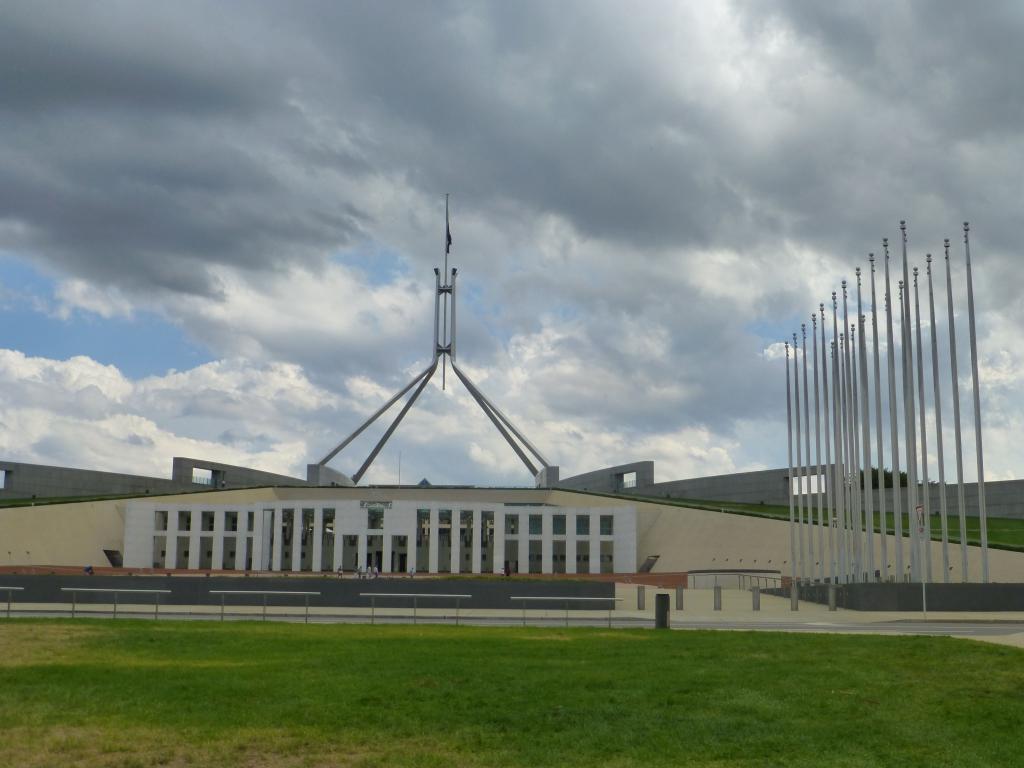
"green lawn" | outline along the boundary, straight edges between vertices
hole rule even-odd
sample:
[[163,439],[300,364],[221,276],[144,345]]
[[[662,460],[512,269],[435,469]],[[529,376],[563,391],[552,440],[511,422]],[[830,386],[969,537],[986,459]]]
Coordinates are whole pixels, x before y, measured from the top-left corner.
[[638,630],[518,629],[118,621],[15,620],[0,622],[0,765],[21,766],[516,766],[1018,766],[1024,749],[1024,651],[946,638]]
[[[722,502],[711,500],[651,498],[659,503],[767,517],[789,519],[789,506],[752,504],[733,502]],[[1024,552],[1024,519],[993,517],[989,516],[987,522],[990,547]],[[977,517],[966,517],[968,544],[980,544],[980,523]],[[948,516],[948,534],[950,542],[959,543],[959,520],[954,510]],[[931,521],[931,537],[937,541],[941,540],[941,518],[933,514]],[[894,515],[887,512],[888,532],[894,532]],[[908,514],[902,514],[904,535],[908,535]],[[880,515],[876,512],[874,518],[875,530],[880,531]],[[816,517],[817,509],[815,505],[814,510]]]

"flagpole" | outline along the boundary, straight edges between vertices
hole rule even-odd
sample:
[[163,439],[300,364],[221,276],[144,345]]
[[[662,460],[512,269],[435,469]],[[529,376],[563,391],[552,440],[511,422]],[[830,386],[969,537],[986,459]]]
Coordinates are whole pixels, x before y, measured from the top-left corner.
[[834,492],[837,496],[835,525],[838,530],[839,573],[844,583],[846,579],[845,534],[839,526],[845,519],[846,494],[845,481],[845,465],[843,423],[843,401],[845,389],[844,380],[840,373],[841,367],[841,337],[838,332],[837,315],[837,294],[833,291],[832,296],[833,336],[832,347],[833,371],[835,460],[836,464],[836,483]]
[[821,461],[821,447],[819,385],[818,350],[817,337],[817,314],[811,313],[812,327],[814,398],[815,446],[815,460],[817,467],[817,509],[818,517],[817,522],[818,544],[818,578],[819,582],[824,582],[824,564],[825,560],[822,522],[823,514],[823,487],[825,483],[825,475]]
[[844,332],[846,336],[846,345],[844,359],[846,365],[845,378],[847,396],[846,403],[848,473],[850,486],[849,505],[849,530],[847,542],[850,549],[851,572],[854,576],[854,580],[858,580],[860,569],[860,552],[857,537],[854,532],[856,528],[857,510],[859,504],[857,442],[856,430],[857,396],[853,366],[855,360],[854,339],[849,321],[847,281],[842,280]]
[[[902,333],[905,366],[904,385],[904,396],[907,412],[906,427],[907,435],[909,499],[910,513],[913,518],[917,517],[918,488],[916,428],[915,424],[916,414],[913,380],[914,363],[911,325],[906,222],[901,220],[903,286],[906,293],[901,307]],[[920,542],[916,518],[911,526],[913,547],[912,572],[922,580]]]
[[[446,224],[445,245],[444,268],[444,280],[447,286],[449,280],[448,265],[448,259],[451,240],[450,236],[449,213],[449,195],[447,192],[445,197],[446,211]],[[448,295],[446,291],[443,300],[443,345],[448,346]],[[442,389],[446,390],[446,366],[447,356],[442,354]]]
[[832,524],[834,517],[835,489],[834,477],[835,473],[831,455],[831,441],[830,418],[832,410],[829,398],[828,379],[828,360],[826,356],[824,303],[819,303],[819,310],[821,322],[820,333],[822,356],[822,398],[824,413],[825,477],[826,499],[826,512],[828,516],[830,571],[831,584],[836,582],[836,565]]
[[870,411],[870,393],[867,374],[868,366],[867,354],[866,321],[862,306],[862,281],[861,268],[856,267],[859,334],[860,388],[863,398],[861,447],[863,460],[862,481],[863,481],[864,543],[866,547],[866,582],[874,579],[874,509],[872,487],[872,475],[870,433],[871,420]]
[[849,436],[847,412],[849,395],[847,369],[844,363],[846,355],[846,336],[845,331],[838,334],[838,347],[837,351],[841,384],[840,406],[839,415],[841,427],[841,440],[843,480],[843,501],[841,527],[841,559],[844,583],[849,583],[851,562],[849,546],[848,523],[851,500],[851,491],[848,479],[850,469],[849,458]]
[[986,502],[984,479],[984,466],[983,459],[979,377],[972,273],[969,243],[969,222],[963,222],[968,300],[969,335],[971,355],[977,466],[977,480],[979,504],[979,520],[981,540],[982,583],[989,583],[988,544]]
[[802,357],[803,379],[804,409],[805,446],[807,489],[805,503],[805,520],[804,527],[806,529],[807,541],[806,579],[813,582],[814,563],[813,528],[813,511],[810,484],[810,466],[811,462],[808,372],[806,340],[806,323],[801,323],[802,339]]
[[799,566],[798,570],[799,578],[803,580],[805,567],[804,554],[803,529],[801,523],[803,517],[802,504],[803,484],[801,442],[801,429],[800,396],[798,352],[797,334],[793,333],[794,359],[794,380],[795,430],[797,491],[796,504]]
[[902,502],[902,490],[899,445],[899,425],[896,392],[896,373],[894,335],[892,322],[893,308],[890,279],[888,238],[883,238],[885,265],[885,298],[888,372],[887,376],[889,396],[890,433],[892,464],[895,560],[896,578],[901,582],[904,576],[903,553]]
[[856,323],[851,323],[849,342],[851,348],[852,406],[851,422],[853,442],[854,490],[855,504],[853,514],[856,581],[863,581],[865,555],[863,541],[863,502],[862,481],[863,471],[861,455],[860,416],[860,405],[861,391],[859,381],[859,334]]
[[955,325],[949,251],[949,239],[944,239],[946,269],[948,325],[950,344],[951,382],[955,439],[955,461],[957,480],[957,492],[961,558],[961,582],[969,582],[969,570],[965,494],[964,488],[961,421]]
[[920,564],[918,546],[916,511],[916,428],[913,415],[907,402],[913,391],[913,375],[909,368],[912,363],[907,358],[906,308],[909,291],[902,280],[898,284],[901,318],[904,322],[904,326],[901,330],[903,373],[904,424],[907,459],[908,488],[907,492],[908,514],[908,523],[910,536],[911,580],[916,580]]
[[794,520],[793,466],[793,428],[791,409],[791,395],[789,353],[789,342],[785,341],[786,362],[786,396],[788,464],[789,470],[788,478],[789,490],[789,527],[791,555],[790,559],[792,580],[796,580],[796,550]]
[[918,267],[913,267],[914,291],[914,309],[916,318],[917,372],[921,440],[922,500],[924,509],[925,531],[920,531],[927,578],[929,582],[933,581],[931,553],[930,487],[928,469],[928,461],[926,407],[924,384],[924,362],[921,327],[918,277],[919,273]]
[[948,506],[944,465],[944,435],[942,425],[942,412],[938,360],[937,332],[933,290],[932,267],[932,257],[929,253],[926,257],[926,269],[928,284],[931,354],[932,362],[934,407],[936,427],[936,441],[940,494],[941,533],[943,570],[943,582],[948,584],[950,567],[949,558],[948,521]]
[[882,415],[882,406],[877,308],[874,253],[870,253],[869,257],[871,276],[871,293],[873,344],[873,372],[875,395],[875,412],[876,452],[878,459],[877,477],[879,504],[879,519],[881,535],[880,542],[880,576],[883,583],[888,580],[888,550],[887,543],[888,529],[885,493]]

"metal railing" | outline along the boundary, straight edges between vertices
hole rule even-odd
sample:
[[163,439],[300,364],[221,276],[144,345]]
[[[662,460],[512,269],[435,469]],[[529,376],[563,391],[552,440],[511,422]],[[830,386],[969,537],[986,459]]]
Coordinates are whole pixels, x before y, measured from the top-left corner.
[[7,603],[6,616],[9,620],[11,613],[12,593],[16,591],[23,591],[24,587],[16,587],[0,586],[0,592],[7,592]]
[[422,598],[433,599],[455,599],[455,623],[459,626],[459,608],[462,599],[471,599],[472,595],[460,594],[407,593],[360,593],[359,597],[369,597],[371,600],[371,624],[375,624],[375,604],[377,598],[413,598],[413,624],[417,623],[417,606],[418,600]]
[[170,594],[172,590],[158,589],[116,589],[94,588],[62,587],[61,592],[70,592],[72,596],[72,618],[76,617],[77,607],[77,593],[102,593],[114,595],[113,619],[117,618],[120,594],[155,594],[154,609],[154,619],[158,618],[159,612],[159,602],[161,594]]
[[615,607],[615,603],[623,600],[623,598],[611,597],[579,597],[557,596],[546,597],[526,596],[511,596],[509,599],[513,601],[518,600],[522,602],[522,620],[523,626],[526,626],[526,603],[529,601],[545,601],[552,602],[554,601],[563,602],[565,606],[565,626],[569,626],[569,602],[607,602],[611,603],[608,609],[608,626],[612,627],[612,612]]
[[262,596],[262,621],[266,621],[267,611],[267,596],[272,595],[279,596],[283,595],[296,596],[304,596],[304,623],[308,623],[309,617],[309,596],[321,596],[320,591],[289,591],[269,590],[265,591],[251,590],[210,590],[209,595],[220,595],[220,620],[224,622],[225,614],[225,596],[230,595],[241,595]]

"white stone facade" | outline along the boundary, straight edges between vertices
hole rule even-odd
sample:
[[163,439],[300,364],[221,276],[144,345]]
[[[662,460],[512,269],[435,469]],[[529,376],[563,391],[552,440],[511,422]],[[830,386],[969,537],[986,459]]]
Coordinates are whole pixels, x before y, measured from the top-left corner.
[[493,502],[421,500],[372,501],[320,500],[269,501],[240,505],[191,504],[186,502],[132,501],[126,507],[124,534],[124,566],[224,570],[329,572],[377,567],[383,573],[502,573],[507,566],[511,573],[633,573],[637,566],[637,524],[635,507],[571,507]]

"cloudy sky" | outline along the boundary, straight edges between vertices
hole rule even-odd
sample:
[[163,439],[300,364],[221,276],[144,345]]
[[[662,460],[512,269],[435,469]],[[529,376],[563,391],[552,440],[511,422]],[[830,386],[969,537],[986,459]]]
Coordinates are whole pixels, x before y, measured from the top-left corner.
[[[221,460],[299,476],[430,360],[433,268],[443,260],[444,194],[451,193],[453,264],[459,268],[459,358],[464,368],[562,470],[563,476],[615,463],[654,458],[658,480],[785,465],[784,371],[777,346],[856,267],[907,219],[913,264],[952,238],[965,426],[972,435],[961,221],[972,221],[988,478],[1024,477],[1024,317],[1020,257],[1024,167],[1024,6],[1017,2],[633,3],[577,2],[210,3],[0,2],[0,458],[168,476],[173,454]],[[532,479],[458,384],[441,390],[438,376],[365,478],[389,484],[414,481],[527,485]],[[384,425],[331,462],[348,474],[357,468]],[[944,285],[938,293],[940,340],[946,332]],[[944,381],[945,426],[951,427],[949,381]]]

